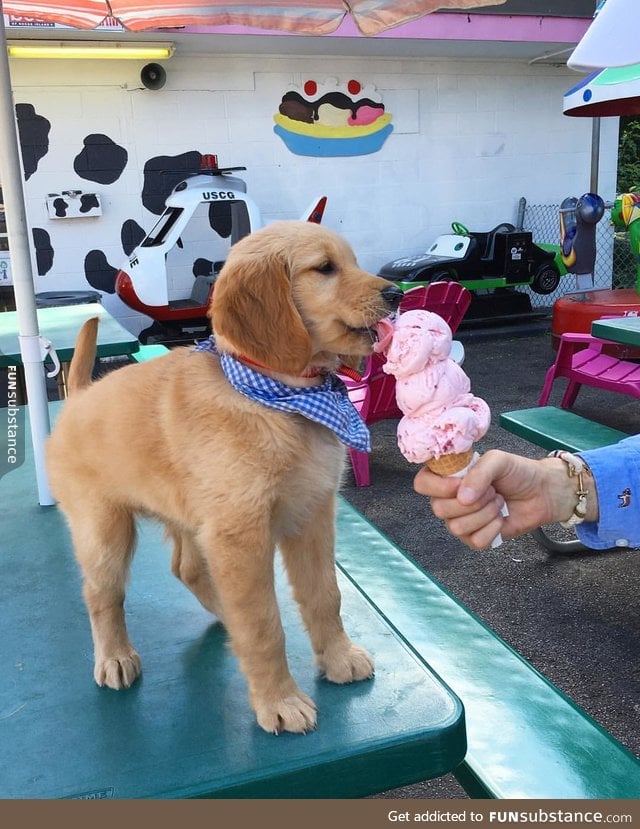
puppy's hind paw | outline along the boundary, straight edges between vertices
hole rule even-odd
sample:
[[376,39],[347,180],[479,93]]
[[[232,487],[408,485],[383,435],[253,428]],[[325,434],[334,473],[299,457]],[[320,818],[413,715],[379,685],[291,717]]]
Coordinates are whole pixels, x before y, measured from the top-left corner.
[[100,687],[106,686],[115,690],[125,689],[130,687],[141,673],[141,661],[137,652],[132,650],[127,654],[115,657],[96,659],[94,673],[94,679]]
[[266,731],[277,735],[284,731],[303,734],[315,730],[317,722],[316,709],[315,703],[308,696],[297,690],[294,694],[271,702],[262,702],[255,706],[256,714],[259,725]]
[[319,660],[320,667],[326,679],[337,684],[343,684],[372,678],[374,674],[374,663],[372,658],[364,648],[348,641],[332,648],[328,648]]

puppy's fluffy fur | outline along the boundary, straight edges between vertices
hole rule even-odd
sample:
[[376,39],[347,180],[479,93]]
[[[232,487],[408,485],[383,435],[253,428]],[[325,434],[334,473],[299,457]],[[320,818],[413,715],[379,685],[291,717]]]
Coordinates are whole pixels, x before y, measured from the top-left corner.
[[[173,542],[172,571],[225,626],[248,683],[251,704],[262,727],[269,732],[304,732],[316,726],[314,702],[299,690],[289,672],[274,588],[273,564],[275,545],[279,547],[320,668],[329,681],[344,683],[371,677],[374,663],[365,650],[351,642],[343,629],[334,561],[334,501],[344,462],[344,449],[330,430],[303,417],[277,412],[239,395],[226,380],[215,355],[183,348],[149,362],[120,369],[91,385],[97,321],[93,319],[82,329],[68,380],[71,393],[48,444],[47,459],[52,489],[69,523],[75,551],[84,579],[84,594],[94,638],[96,683],[116,689],[129,687],[140,674],[140,659],[128,638],[123,607],[127,575],[135,544],[135,514],[153,516],[163,521]],[[360,270],[351,249],[337,234],[311,223],[278,222],[234,244],[216,285],[210,316],[219,349],[264,365],[260,370],[292,386],[317,384],[322,377],[302,377],[310,368],[333,371],[340,362],[355,364],[372,350],[372,327],[396,305],[398,292],[388,282]],[[126,410],[126,429],[116,428]]]

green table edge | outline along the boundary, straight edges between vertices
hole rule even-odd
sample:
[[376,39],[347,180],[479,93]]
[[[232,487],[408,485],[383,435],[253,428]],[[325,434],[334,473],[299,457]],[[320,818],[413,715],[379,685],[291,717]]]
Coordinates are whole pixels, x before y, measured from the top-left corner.
[[338,547],[338,565],[405,642],[430,665],[440,679],[460,698],[465,709],[468,744],[467,757],[454,773],[471,796],[502,798],[640,798],[640,761],[423,569],[342,498],[339,508],[338,527],[343,521],[359,528],[362,543]]
[[591,329],[591,335],[620,344],[636,347],[640,347],[640,329],[630,330],[625,330],[624,326],[617,326],[613,332],[611,326],[602,323],[602,321],[596,320],[592,322]]

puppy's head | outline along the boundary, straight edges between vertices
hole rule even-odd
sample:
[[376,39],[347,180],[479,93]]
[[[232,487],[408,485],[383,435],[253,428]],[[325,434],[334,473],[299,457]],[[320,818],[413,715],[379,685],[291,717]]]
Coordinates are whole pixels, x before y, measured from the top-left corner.
[[374,328],[377,322],[397,307],[403,292],[391,283],[361,270],[349,245],[337,234],[316,224],[299,221],[284,221],[270,225],[244,238],[234,245],[216,283],[210,310],[213,328],[219,348],[248,358],[278,372],[298,374],[311,365],[333,369],[340,360],[353,366],[371,351],[375,337]]

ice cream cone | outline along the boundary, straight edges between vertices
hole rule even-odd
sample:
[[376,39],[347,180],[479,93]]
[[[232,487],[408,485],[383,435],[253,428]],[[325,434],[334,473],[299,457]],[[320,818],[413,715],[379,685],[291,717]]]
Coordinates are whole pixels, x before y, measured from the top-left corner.
[[443,455],[438,458],[433,458],[429,460],[425,464],[430,471],[442,477],[448,477],[454,475],[469,466],[472,461],[474,454],[473,447],[465,452],[460,453]]

